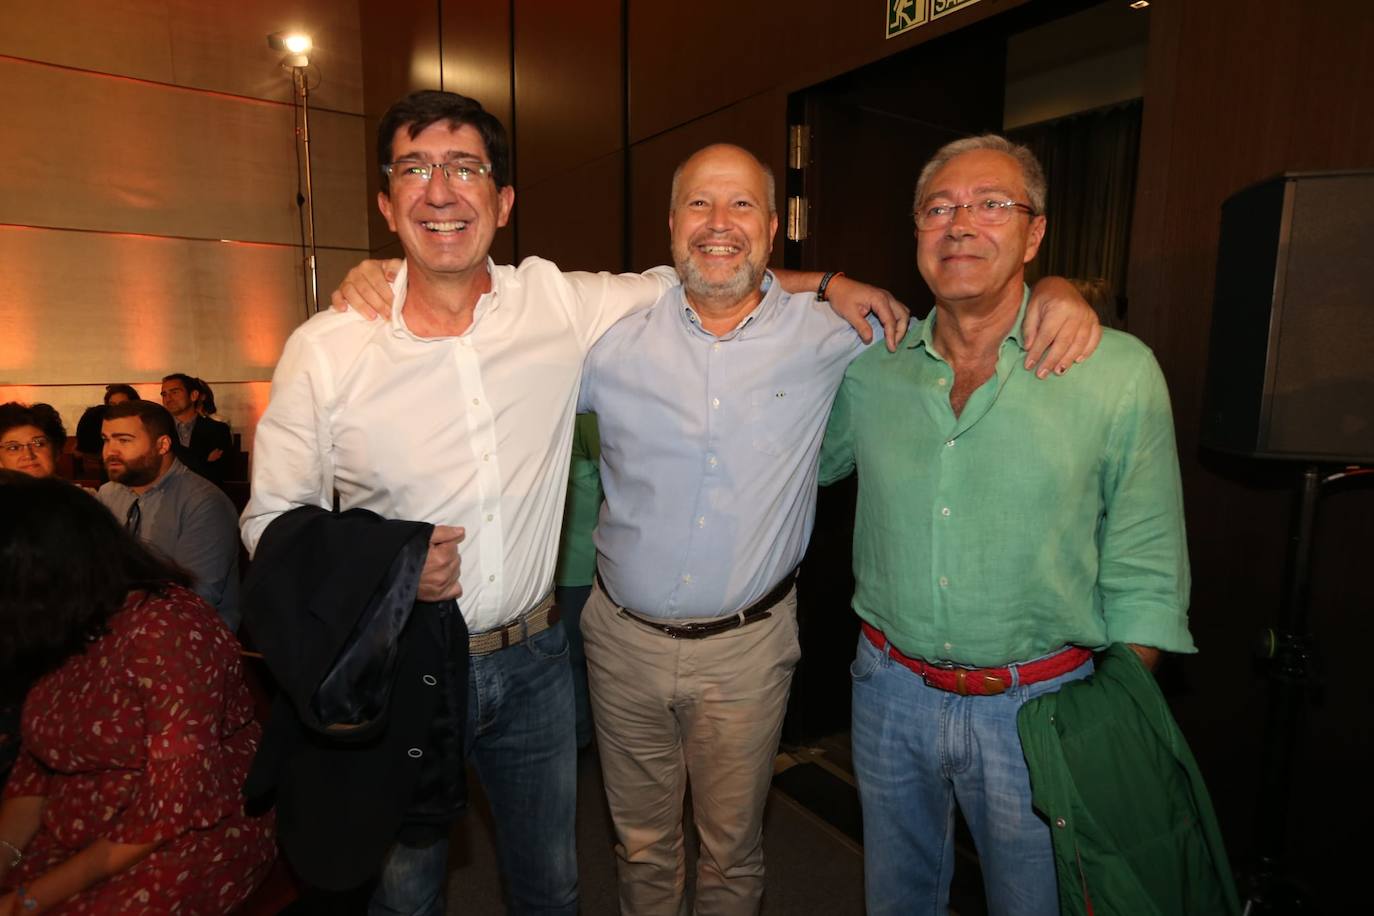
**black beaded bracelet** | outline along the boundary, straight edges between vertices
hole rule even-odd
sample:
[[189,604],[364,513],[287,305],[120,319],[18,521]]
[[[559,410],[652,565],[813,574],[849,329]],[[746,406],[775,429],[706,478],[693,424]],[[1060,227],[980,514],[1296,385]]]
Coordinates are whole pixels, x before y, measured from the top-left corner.
[[816,295],[817,301],[823,302],[828,301],[826,293],[829,285],[834,278],[846,275],[841,271],[830,271],[824,273],[817,290]]

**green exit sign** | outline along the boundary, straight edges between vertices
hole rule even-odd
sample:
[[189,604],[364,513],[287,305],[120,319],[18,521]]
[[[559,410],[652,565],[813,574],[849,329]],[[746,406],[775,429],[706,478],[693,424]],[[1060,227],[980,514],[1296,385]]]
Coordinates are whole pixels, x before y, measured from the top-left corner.
[[891,38],[980,1],[978,0],[886,0],[886,38]]
[[931,20],[937,19],[949,14],[957,10],[972,5],[980,0],[930,0],[931,8],[931,12],[930,16]]

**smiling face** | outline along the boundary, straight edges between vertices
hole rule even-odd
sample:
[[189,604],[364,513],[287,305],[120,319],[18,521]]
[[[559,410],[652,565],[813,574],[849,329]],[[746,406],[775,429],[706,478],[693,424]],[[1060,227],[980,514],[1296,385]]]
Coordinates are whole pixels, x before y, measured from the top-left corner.
[[162,405],[178,420],[185,420],[193,411],[193,394],[187,390],[186,384],[177,379],[169,379],[162,382],[160,394]]
[[[411,273],[433,282],[460,280],[485,269],[485,262],[496,230],[508,222],[515,194],[511,186],[498,189],[491,175],[474,175],[471,181],[448,180],[441,169],[435,168],[429,181],[406,182],[391,180],[389,192],[378,194],[378,205],[390,228],[399,235]],[[406,124],[396,130],[392,144],[392,162],[413,158],[430,164],[459,159],[490,160],[478,130],[467,124],[455,128],[443,120],[427,127],[412,139]]]
[[[918,268],[940,304],[996,303],[1013,290],[1019,302],[1025,264],[1035,257],[1045,229],[1045,218],[1018,211],[1007,223],[997,226],[977,226],[966,209],[958,209],[948,227],[916,232]],[[942,203],[961,204],[992,198],[1026,202],[1027,196],[1019,165],[1010,155],[992,150],[976,150],[954,157],[929,180],[927,193],[919,205],[923,208]]]
[[41,428],[30,425],[20,425],[4,431],[0,436],[0,467],[24,473],[34,477],[54,476],[56,464],[55,447]]
[[704,148],[689,159],[678,173],[669,219],[674,262],[690,301],[698,307],[730,307],[758,295],[778,223],[769,194],[767,174],[752,155],[737,147],[721,145]]

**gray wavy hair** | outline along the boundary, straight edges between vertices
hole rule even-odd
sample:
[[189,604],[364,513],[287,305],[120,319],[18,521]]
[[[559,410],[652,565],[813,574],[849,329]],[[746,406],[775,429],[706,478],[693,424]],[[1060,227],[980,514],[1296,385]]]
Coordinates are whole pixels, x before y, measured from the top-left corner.
[[919,208],[925,197],[928,184],[935,174],[956,157],[965,153],[981,150],[989,150],[1006,154],[1014,159],[1020,167],[1029,203],[1037,215],[1044,215],[1046,202],[1047,186],[1043,170],[1034,153],[1026,146],[1014,143],[999,134],[984,134],[950,142],[939,149],[921,170],[916,186],[913,203],[913,213]]

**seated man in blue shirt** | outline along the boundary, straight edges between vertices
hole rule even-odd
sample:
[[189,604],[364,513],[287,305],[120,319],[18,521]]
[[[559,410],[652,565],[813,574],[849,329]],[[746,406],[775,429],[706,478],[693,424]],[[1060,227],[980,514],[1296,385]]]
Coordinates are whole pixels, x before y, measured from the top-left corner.
[[176,431],[173,416],[162,406],[145,400],[129,400],[108,406],[102,425],[103,459],[110,480],[98,489],[98,498],[134,536],[195,577],[194,591],[214,607],[231,630],[236,630],[240,621],[239,594],[239,544],[237,512],[227,496],[209,481],[188,469],[175,455]]
[[[752,155],[739,147],[714,144],[689,158],[674,175],[669,220],[674,261],[682,281],[649,309],[621,320],[591,350],[584,368],[579,409],[598,413],[605,502],[596,532],[600,576],[581,618],[605,788],[617,833],[622,913],[677,913],[684,892],[683,796],[690,778],[700,848],[695,895],[697,912],[754,913],[763,892],[762,815],[792,674],[799,657],[794,573],[807,545],[814,517],[818,453],[831,403],[847,367],[866,345],[823,301],[828,274],[816,294],[788,295],[766,269],[778,223],[772,174]],[[1096,325],[1089,308],[1080,303],[1078,320]]]

